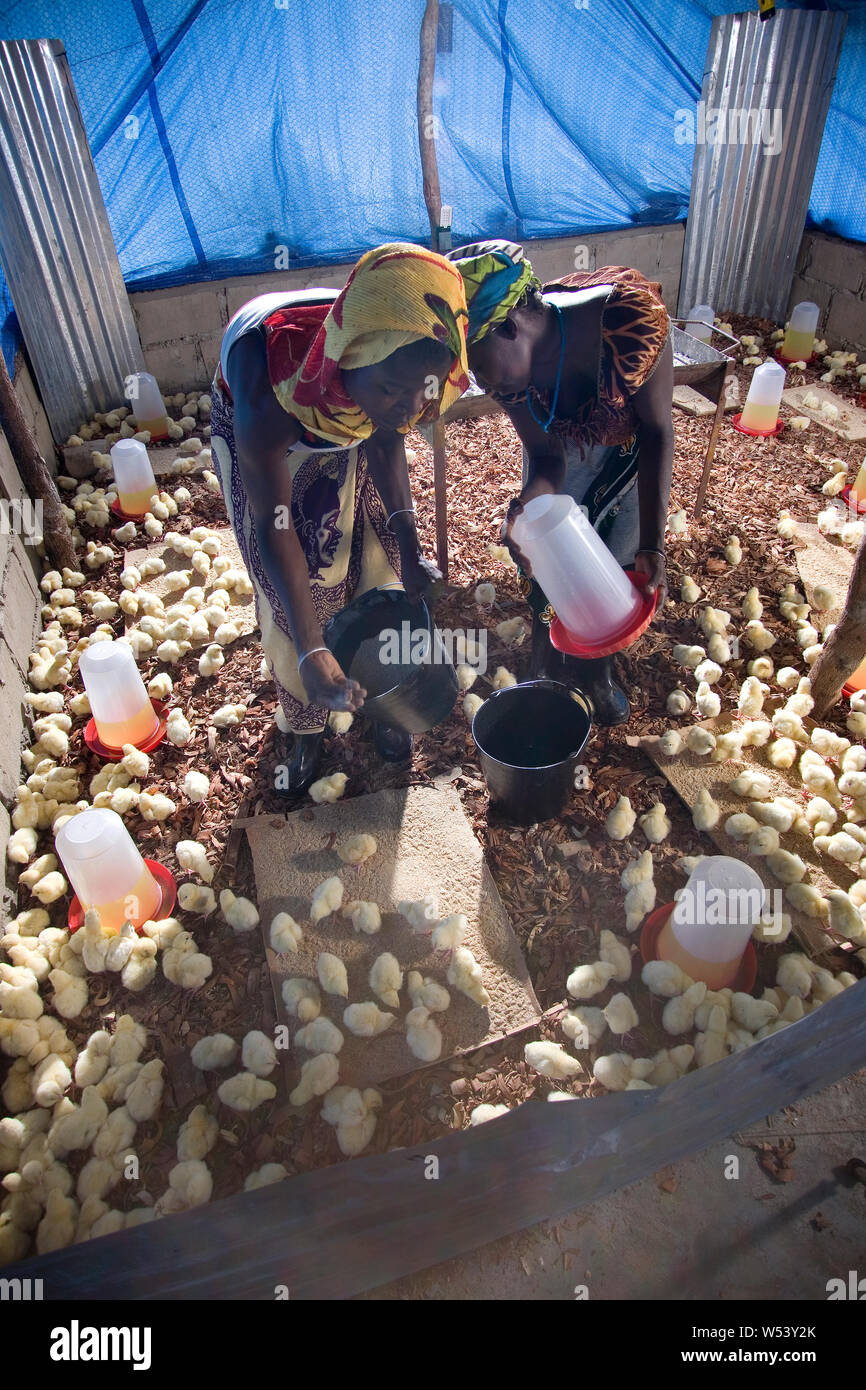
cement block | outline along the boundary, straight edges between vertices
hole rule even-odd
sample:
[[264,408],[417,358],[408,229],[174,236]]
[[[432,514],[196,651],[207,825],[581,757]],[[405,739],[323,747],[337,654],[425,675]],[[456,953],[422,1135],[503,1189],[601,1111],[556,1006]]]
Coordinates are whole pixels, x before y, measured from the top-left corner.
[[19,352],[16,357],[14,373],[14,387],[16,396],[25,418],[36,437],[37,445],[50,471],[56,474],[57,464],[56,448],[47,416],[41,402],[36,384],[33,379],[23,355]]
[[228,321],[226,294],[221,282],[205,282],[130,295],[130,300],[143,350],[147,354],[149,348],[185,338],[192,332],[204,336],[222,333]]
[[[852,442],[856,442],[866,439],[866,411],[836,395],[830,390],[822,386],[812,385],[786,389],[782,395],[782,402],[797,414],[804,414],[831,433]],[[840,412],[838,418],[830,422],[820,413],[820,404],[826,401],[836,406]],[[819,400],[819,407],[816,411],[804,404],[805,397],[810,394],[817,396]]]
[[315,287],[342,288],[352,267],[348,265],[313,267],[298,271],[285,271],[247,277],[238,277],[225,283],[229,319],[244,304],[257,295],[282,291],[287,292]]
[[4,717],[0,722],[0,797],[9,802],[21,781],[21,754],[24,724],[23,711],[23,697],[26,691],[24,679],[4,640],[0,637],[0,697],[2,697]]
[[812,246],[808,269],[808,275],[833,287],[855,293],[859,291],[866,277],[866,247],[860,244],[817,234]]
[[808,274],[796,276],[792,284],[785,320],[787,321],[794,306],[801,301],[808,300],[818,305],[820,311],[819,324],[819,334],[823,334],[833,294],[832,288],[820,281],[810,278]]
[[5,925],[14,913],[8,909],[7,894],[3,891],[8,871],[6,856],[7,846],[12,832],[11,819],[9,813],[4,805],[0,802],[0,863],[3,867],[3,874],[0,880],[0,924]]
[[838,343],[851,350],[856,350],[861,354],[866,352],[866,301],[852,294],[838,291],[832,297],[825,330],[829,342],[834,345]]
[[33,647],[41,598],[31,564],[20,537],[13,537],[8,563],[3,577],[2,606],[0,613],[0,641],[4,641],[22,674],[28,670],[28,656]]
[[192,330],[187,338],[149,347],[145,352],[146,367],[157,379],[164,394],[169,395],[182,390],[205,390],[209,388],[218,357],[222,336],[222,332],[203,338]]

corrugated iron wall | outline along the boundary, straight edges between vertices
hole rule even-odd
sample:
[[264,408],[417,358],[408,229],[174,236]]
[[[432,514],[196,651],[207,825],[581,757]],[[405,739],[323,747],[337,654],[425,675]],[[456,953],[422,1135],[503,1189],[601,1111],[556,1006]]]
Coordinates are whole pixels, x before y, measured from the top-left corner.
[[55,439],[60,443],[96,410],[105,410],[122,402],[124,377],[145,365],[62,42],[54,39],[0,42],[0,258]]
[[[694,117],[695,151],[679,303],[681,317],[696,303],[710,303],[721,310],[757,314],[781,321],[786,309],[846,23],[845,14],[783,9],[765,23],[755,13],[718,16],[713,21],[699,108]],[[677,139],[689,133],[685,112]]]

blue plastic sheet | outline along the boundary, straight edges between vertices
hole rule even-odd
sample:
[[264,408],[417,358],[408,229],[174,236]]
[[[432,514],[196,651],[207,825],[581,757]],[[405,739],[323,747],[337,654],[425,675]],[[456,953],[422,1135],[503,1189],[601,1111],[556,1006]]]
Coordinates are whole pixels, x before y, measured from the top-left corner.
[[[0,38],[58,37],[64,40],[126,284],[136,289],[320,263],[352,261],[368,247],[389,239],[425,240],[428,235],[417,136],[416,81],[423,0],[9,0],[0,2]],[[682,220],[687,214],[693,149],[672,139],[676,111],[697,102],[712,15],[745,9],[750,0],[452,0],[448,41],[438,51],[434,103],[437,150],[443,199],[454,207],[454,242],[497,234],[519,239]],[[847,238],[866,240],[866,204],[862,171],[866,165],[866,7],[858,0],[830,0],[829,8],[848,11],[848,28],[813,188],[810,221]],[[17,337],[4,284],[0,283],[0,334],[7,363]]]

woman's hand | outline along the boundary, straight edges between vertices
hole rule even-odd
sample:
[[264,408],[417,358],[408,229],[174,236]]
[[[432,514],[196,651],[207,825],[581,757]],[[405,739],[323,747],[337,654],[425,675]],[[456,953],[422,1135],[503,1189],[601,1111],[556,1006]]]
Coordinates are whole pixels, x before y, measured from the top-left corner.
[[528,502],[541,495],[555,495],[556,490],[549,480],[538,475],[533,481],[527,484],[518,498],[512,498],[501,528],[500,537],[501,543],[505,545],[514,560],[520,567],[527,579],[532,577],[531,564],[513,539],[512,530],[514,523]]
[[420,599],[426,598],[433,585],[443,577],[434,562],[428,560],[415,548],[401,548],[401,579],[410,602],[416,602]]
[[299,672],[311,704],[334,710],[354,713],[362,707],[367,692],[357,682],[346,677],[333,655],[327,651],[316,651],[304,660]]
[[656,611],[660,611],[667,599],[668,589],[666,572],[665,557],[653,550],[638,552],[635,559],[634,567],[635,571],[646,575],[648,580],[646,587],[647,594],[652,595],[658,590],[659,594],[658,602]]

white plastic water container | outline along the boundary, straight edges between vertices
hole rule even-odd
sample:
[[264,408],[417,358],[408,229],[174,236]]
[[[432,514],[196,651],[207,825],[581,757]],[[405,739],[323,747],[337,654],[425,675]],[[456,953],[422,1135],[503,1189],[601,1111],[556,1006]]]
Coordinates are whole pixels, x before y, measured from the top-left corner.
[[790,361],[803,360],[808,361],[814,351],[814,340],[820,312],[818,305],[810,301],[802,301],[796,305],[792,311],[780,354]]
[[112,445],[110,452],[120,506],[126,515],[141,517],[149,510],[150,500],[158,490],[152,467],[144,443],[132,438],[124,438]]
[[758,874],[736,857],[712,856],[704,859],[694,868],[684,889],[679,890],[673,912],[659,935],[657,952],[660,959],[673,960],[694,980],[703,980],[714,990],[731,984],[737,975],[742,957],[765,906],[765,888]]
[[137,372],[126,378],[125,393],[128,399],[139,430],[149,430],[152,440],[168,438],[168,418],[163,398],[156,380],[149,372]]
[[109,808],[89,808],[65,822],[57,833],[55,844],[66,874],[84,910],[93,907],[100,911],[105,934],[116,933],[127,919],[137,926],[152,918],[161,903],[160,888],[130,836],[120,816]]
[[91,710],[101,741],[108,747],[116,749],[127,743],[138,745],[145,742],[158,730],[159,719],[145,688],[132,651],[128,644],[120,641],[93,644],[82,653],[79,660],[79,669],[90,702]]
[[713,307],[709,305],[695,305],[689,312],[685,326],[685,331],[692,336],[702,341],[710,343],[715,316]]
[[515,543],[530,561],[533,574],[566,630],[581,642],[600,642],[619,632],[638,616],[642,607],[640,594],[572,498],[563,494],[545,494],[529,501],[514,522],[512,532]]
[[742,428],[770,433],[775,429],[778,422],[779,409],[786,376],[785,368],[778,362],[768,360],[755,368],[739,423]]

